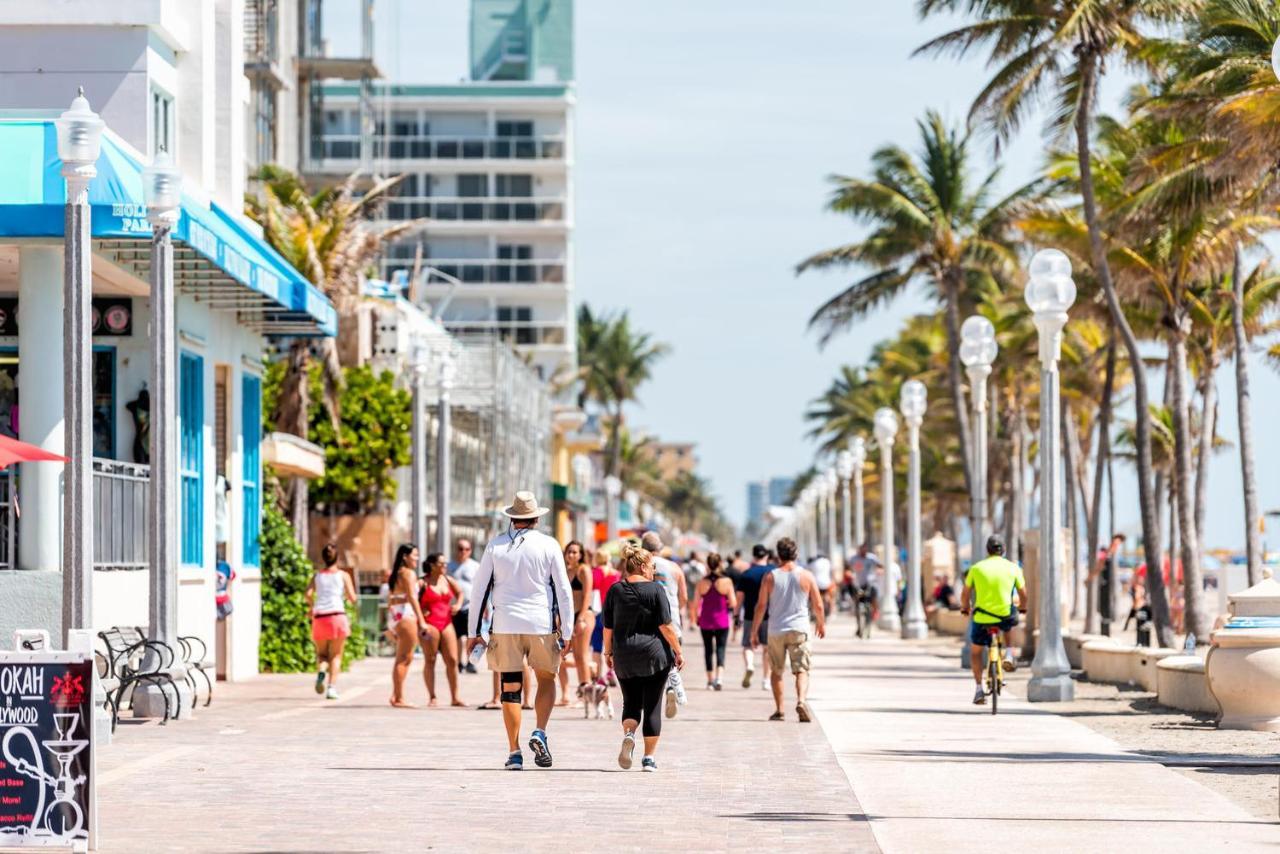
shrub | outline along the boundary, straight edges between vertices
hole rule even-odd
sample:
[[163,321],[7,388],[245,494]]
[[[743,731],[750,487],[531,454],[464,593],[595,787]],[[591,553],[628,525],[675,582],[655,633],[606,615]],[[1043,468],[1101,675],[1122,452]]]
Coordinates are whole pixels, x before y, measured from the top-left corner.
[[[309,671],[315,666],[315,653],[310,634],[310,614],[305,594],[314,570],[288,521],[273,503],[265,503],[261,538],[262,610],[259,662],[260,671],[282,673]],[[352,628],[344,653],[344,666],[365,654],[365,638],[353,608],[349,604],[347,608]]]

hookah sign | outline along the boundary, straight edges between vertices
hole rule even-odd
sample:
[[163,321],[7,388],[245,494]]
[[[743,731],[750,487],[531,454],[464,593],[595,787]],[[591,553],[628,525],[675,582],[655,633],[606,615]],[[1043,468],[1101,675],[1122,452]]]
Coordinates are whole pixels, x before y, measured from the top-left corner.
[[57,847],[87,850],[92,842],[90,830],[96,822],[92,810],[92,745],[94,664],[91,653],[43,651],[30,653],[0,652],[0,847]]

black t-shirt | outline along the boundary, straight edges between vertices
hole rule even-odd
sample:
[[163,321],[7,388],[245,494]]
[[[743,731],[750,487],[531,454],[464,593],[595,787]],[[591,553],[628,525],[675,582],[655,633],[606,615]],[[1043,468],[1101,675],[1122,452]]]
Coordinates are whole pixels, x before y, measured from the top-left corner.
[[769,564],[753,564],[735,583],[736,589],[743,594],[743,620],[752,620],[757,606],[761,586],[764,578],[776,568]]
[[634,583],[623,580],[614,584],[608,592],[603,611],[604,627],[613,631],[612,646],[615,674],[620,678],[646,677],[670,669],[672,658],[667,642],[660,634],[659,627],[672,621],[669,602],[663,585],[656,582],[644,582]]

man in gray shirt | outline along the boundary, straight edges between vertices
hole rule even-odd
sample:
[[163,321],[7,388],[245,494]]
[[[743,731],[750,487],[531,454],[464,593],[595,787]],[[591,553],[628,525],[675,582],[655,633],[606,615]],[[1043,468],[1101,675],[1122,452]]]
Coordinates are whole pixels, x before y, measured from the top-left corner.
[[[455,559],[448,564],[447,573],[457,581],[463,596],[460,610],[453,616],[453,624],[458,641],[459,649],[465,649],[468,629],[469,606],[471,602],[473,581],[480,565],[473,557],[473,544],[468,538],[459,538],[455,545]],[[476,667],[460,655],[459,672],[476,673]]]
[[[809,631],[811,620],[815,621],[817,638],[825,638],[825,614],[817,583],[812,574],[796,564],[799,549],[792,538],[782,538],[775,547],[781,564],[762,581],[753,622],[758,626],[768,613],[767,651],[772,671],[770,675],[776,709],[769,721],[783,721],[783,670],[788,658],[796,681],[797,704],[796,711],[801,722],[810,722],[811,714],[806,702],[810,664]],[[753,636],[750,641],[753,645],[757,642]]]

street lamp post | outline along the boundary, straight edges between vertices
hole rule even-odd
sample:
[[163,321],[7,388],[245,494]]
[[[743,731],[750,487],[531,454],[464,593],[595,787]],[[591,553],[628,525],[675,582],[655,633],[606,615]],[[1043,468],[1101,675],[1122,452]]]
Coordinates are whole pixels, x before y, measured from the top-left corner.
[[592,470],[590,459],[584,453],[578,453],[573,456],[571,463],[575,481],[575,486],[581,500],[587,505],[588,509],[578,515],[577,538],[585,544],[594,539],[589,532],[590,504],[590,494]]
[[57,148],[67,186],[64,225],[64,453],[69,459],[64,468],[63,533],[62,639],[65,649],[71,629],[92,629],[92,458],[91,265],[91,214],[88,199],[88,187],[95,175],[105,123],[91,108],[81,89],[67,111],[56,120]]
[[1077,296],[1070,261],[1060,250],[1049,249],[1038,252],[1032,259],[1024,298],[1032,313],[1039,335],[1039,356],[1041,364],[1040,438],[1039,463],[1041,474],[1038,608],[1039,612],[1039,636],[1026,698],[1032,702],[1053,702],[1071,700],[1075,694],[1069,665],[1061,635],[1059,517],[1061,511],[1062,475],[1059,466],[1061,455],[1059,420],[1060,395],[1058,366],[1063,328],[1068,319],[1067,312]]
[[412,391],[411,442],[411,502],[412,512],[411,535],[412,541],[424,555],[428,549],[428,540],[426,518],[427,466],[427,444],[425,416],[426,394],[425,390],[428,356],[427,347],[420,342],[415,342],[411,352]]
[[606,496],[607,542],[612,542],[618,537],[618,501],[622,491],[622,484],[619,478],[614,475],[609,475],[604,480],[604,487]]
[[629,489],[624,493],[624,498],[628,506],[631,520],[633,524],[633,530],[638,519],[639,507],[639,493],[633,489]]
[[850,450],[845,449],[840,451],[837,456],[836,468],[839,481],[839,491],[841,502],[841,514],[842,518],[841,533],[841,564],[845,565],[850,555],[851,521],[849,486],[855,470],[854,455]]
[[901,622],[896,599],[897,593],[893,570],[895,560],[893,490],[892,447],[899,426],[897,417],[891,408],[883,407],[876,411],[874,418],[875,436],[881,452],[882,542],[882,557],[885,576],[885,589],[881,592],[879,628],[891,632],[901,632]]
[[902,637],[910,639],[927,638],[928,630],[922,603],[921,554],[921,511],[919,431],[927,406],[927,391],[924,383],[913,379],[904,383],[900,390],[900,408],[908,428],[909,456],[908,509],[908,564],[906,606],[903,618]]
[[831,562],[833,570],[841,567],[844,561],[838,557],[837,531],[836,526],[836,507],[839,494],[839,476],[834,466],[828,468],[825,473],[826,489],[826,538],[824,544],[827,558]]
[[[972,437],[973,447],[969,449],[972,466],[972,480],[970,529],[971,563],[982,559],[985,551],[988,461],[987,408],[988,404],[987,383],[993,363],[998,353],[994,327],[988,319],[978,314],[965,319],[961,329],[960,357],[970,380],[972,404]],[[965,669],[970,668],[971,650],[967,631],[962,644],[960,666]],[[1018,543],[1009,543],[1008,547],[1014,560],[1017,561]]]
[[866,542],[865,525],[865,509],[863,475],[866,458],[866,451],[865,440],[860,435],[852,440],[850,452],[853,458],[854,482],[854,547],[859,548]]
[[439,420],[437,456],[437,493],[436,497],[437,513],[437,551],[445,555],[450,554],[451,522],[451,397],[456,375],[456,363],[452,352],[447,350],[442,353],[439,368],[438,416]]
[[[150,299],[150,380],[152,412],[157,416],[151,420],[149,442],[148,550],[149,554],[149,638],[173,649],[177,649],[177,551],[179,523],[176,508],[178,461],[174,417],[177,408],[175,295],[172,232],[181,215],[181,174],[164,151],[143,172],[143,190],[152,232]],[[141,717],[162,717],[168,701],[161,687],[147,684],[134,692],[134,715]],[[173,679],[182,707],[190,702],[190,688],[182,678]],[[148,666],[163,667],[158,655],[148,650]]]

